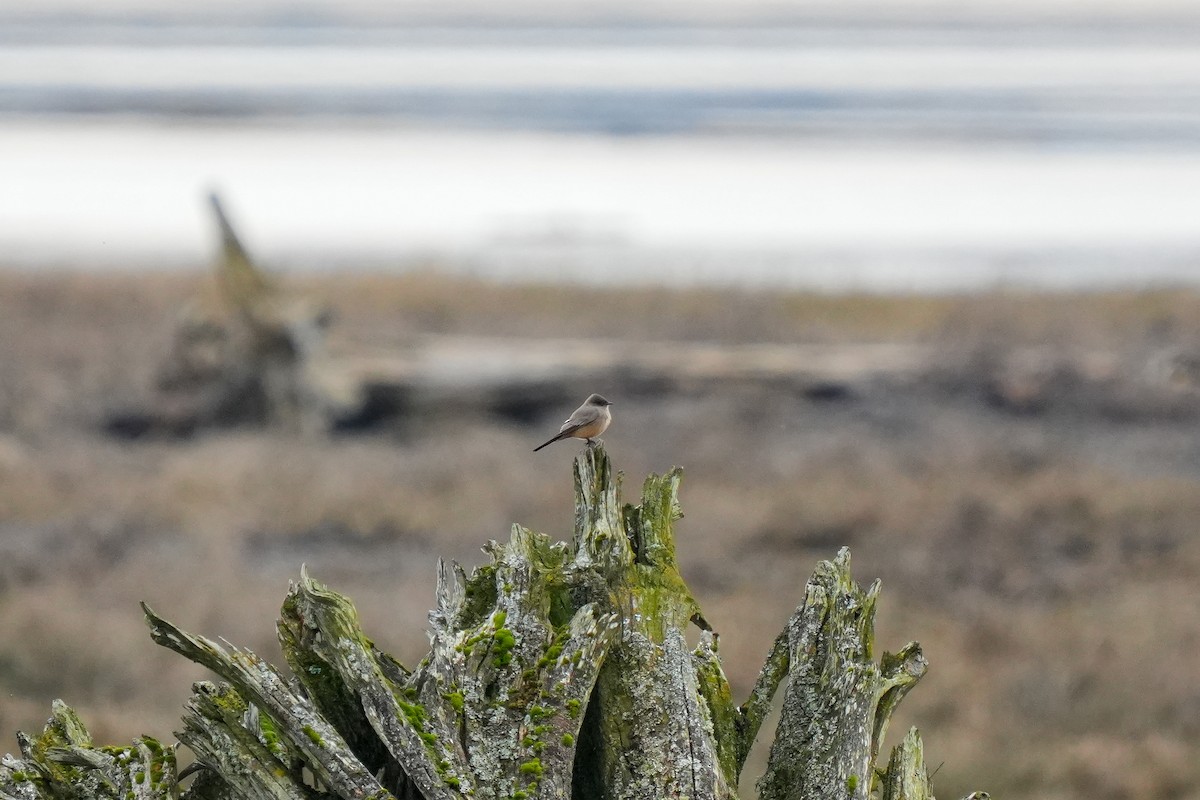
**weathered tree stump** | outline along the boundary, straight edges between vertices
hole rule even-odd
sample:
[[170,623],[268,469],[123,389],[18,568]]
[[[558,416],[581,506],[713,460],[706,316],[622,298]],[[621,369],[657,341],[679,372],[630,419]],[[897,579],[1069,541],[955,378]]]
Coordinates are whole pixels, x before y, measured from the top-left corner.
[[154,392],[146,408],[117,414],[106,422],[109,432],[132,438],[147,435],[189,435],[199,429],[247,425],[303,431],[325,430],[329,423],[331,398],[327,396],[317,371],[329,321],[329,311],[305,297],[285,290],[276,278],[255,264],[230,222],[216,193],[208,198],[220,239],[221,254],[213,268],[219,303],[217,308],[192,307],[179,318],[168,353],[157,371]]
[[[195,684],[178,736],[201,767],[182,797],[211,799],[350,798],[657,800],[664,797],[712,800],[735,798],[740,772],[782,680],[789,679],[766,772],[757,784],[763,800],[859,799],[916,800],[932,797],[919,734],[911,729],[881,769],[875,763],[890,715],[927,668],[917,644],[874,660],[873,622],[878,581],[865,592],[850,579],[848,550],[817,566],[802,602],[775,643],[748,701],[735,706],[720,663],[717,641],[678,570],[671,526],[678,517],[679,469],[645,480],[640,505],[620,503],[619,480],[601,446],[575,458],[576,529],[569,545],[516,525],[507,544],[489,543],[490,562],[468,576],[458,564],[440,563],[429,654],[411,670],[376,648],[361,629],[351,601],[302,574],[284,601],[278,632],[291,678],[256,656],[184,631],[144,607],[154,641],[210,668],[223,682]],[[145,737],[124,748],[97,748],[69,708],[56,703],[53,718],[37,740],[19,734],[20,756],[0,760],[0,798],[179,798],[174,750]],[[684,637],[690,623],[700,627],[695,648]]]

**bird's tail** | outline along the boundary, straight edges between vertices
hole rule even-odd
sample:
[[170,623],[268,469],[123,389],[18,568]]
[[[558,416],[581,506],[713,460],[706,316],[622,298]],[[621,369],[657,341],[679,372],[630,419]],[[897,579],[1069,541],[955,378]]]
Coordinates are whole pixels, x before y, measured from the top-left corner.
[[555,442],[560,440],[570,435],[574,431],[565,431],[558,434],[539,446],[534,448],[533,452],[536,452]]

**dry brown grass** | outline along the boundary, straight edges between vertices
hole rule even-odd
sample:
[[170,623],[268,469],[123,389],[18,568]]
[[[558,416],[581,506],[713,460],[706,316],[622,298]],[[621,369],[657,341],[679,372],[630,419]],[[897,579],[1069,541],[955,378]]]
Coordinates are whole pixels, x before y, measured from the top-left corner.
[[680,291],[663,288],[582,289],[560,285],[492,284],[424,272],[403,275],[354,275],[308,278],[294,285],[342,310],[343,334],[372,342],[409,333],[432,331],[507,336],[600,336],[646,340],[711,340],[727,342],[815,342],[936,340],[1003,335],[1013,344],[1069,339],[1103,345],[1117,345],[1150,336],[1197,339],[1200,335],[1200,294],[1190,290],[1168,289],[1140,292],[1101,292],[1071,295],[1040,294],[1014,290],[981,295],[897,296],[866,294],[785,293],[696,288]]
[[[857,576],[885,582],[877,634],[884,649],[920,639],[933,666],[901,709],[894,727],[921,726],[931,764],[945,763],[935,781],[939,796],[955,797],[977,787],[1008,796],[1132,798],[1199,797],[1200,694],[1190,668],[1200,654],[1200,536],[1200,443],[1189,420],[1141,417],[1119,422],[1081,412],[1013,417],[989,408],[976,396],[920,385],[892,386],[841,403],[820,403],[774,389],[733,389],[622,402],[607,445],[634,494],[645,472],[685,466],[679,542],[683,570],[722,637],[722,653],[736,693],[744,694],[817,559],[851,545]],[[371,636],[407,662],[420,658],[438,555],[476,563],[484,540],[504,537],[514,520],[563,538],[571,525],[570,446],[528,453],[543,431],[485,419],[437,422],[410,434],[306,439],[261,432],[225,432],[185,441],[127,444],[103,438],[95,424],[106,412],[139,399],[167,342],[176,310],[205,284],[196,276],[35,276],[0,273],[0,734],[39,727],[56,696],[78,707],[101,740],[116,741],[144,732],[167,735],[199,670],[151,644],[139,617],[138,599],[189,629],[229,639],[274,658],[273,619],[299,563],[356,600]],[[308,280],[304,285],[336,307],[338,347],[391,346],[425,333],[559,336],[577,334],[659,340],[847,342],[892,340],[944,342],[947,353],[1034,343],[1121,349],[1200,341],[1200,297],[1188,291],[1126,295],[899,298],[608,290],[486,285],[428,275]]]

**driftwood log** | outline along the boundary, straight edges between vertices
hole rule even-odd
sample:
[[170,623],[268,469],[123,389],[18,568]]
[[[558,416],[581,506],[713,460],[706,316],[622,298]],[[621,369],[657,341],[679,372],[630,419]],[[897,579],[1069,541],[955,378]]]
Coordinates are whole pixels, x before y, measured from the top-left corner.
[[[758,792],[762,800],[902,800],[932,798],[919,733],[912,728],[881,765],[879,751],[893,710],[927,669],[918,644],[875,658],[873,624],[879,582],[864,591],[850,577],[848,550],[817,566],[799,606],[774,644],[748,701],[735,704],[720,663],[717,634],[710,629],[678,569],[672,527],[678,517],[679,469],[646,479],[639,505],[621,503],[618,478],[601,446],[575,458],[575,532],[569,545],[515,525],[508,543],[487,545],[492,561],[467,575],[458,564],[439,563],[430,653],[411,670],[378,649],[361,629],[351,601],[314,581],[304,570],[284,601],[278,632],[291,677],[251,653],[188,633],[144,607],[154,641],[210,668],[221,681],[196,683],[177,735],[196,763],[180,773],[175,749],[144,736],[126,747],[97,747],[73,712],[59,701],[39,738],[18,734],[20,754],[0,759],[0,798],[165,798],[283,800],[421,798],[425,800],[571,798],[594,800],[733,799],[748,753],[785,678],[781,716]],[[699,628],[694,647],[684,635],[692,624]]]

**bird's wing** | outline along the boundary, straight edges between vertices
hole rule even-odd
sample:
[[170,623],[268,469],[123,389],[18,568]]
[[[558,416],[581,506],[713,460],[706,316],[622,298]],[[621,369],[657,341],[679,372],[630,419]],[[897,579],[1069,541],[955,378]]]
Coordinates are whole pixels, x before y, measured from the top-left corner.
[[565,421],[560,429],[560,433],[581,428],[595,421],[598,416],[598,411],[591,407],[578,409]]

